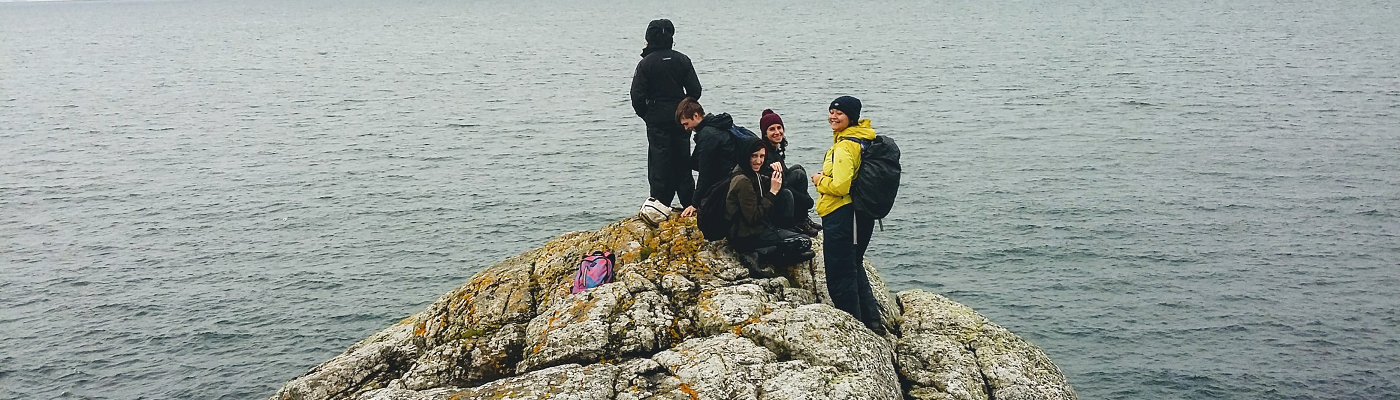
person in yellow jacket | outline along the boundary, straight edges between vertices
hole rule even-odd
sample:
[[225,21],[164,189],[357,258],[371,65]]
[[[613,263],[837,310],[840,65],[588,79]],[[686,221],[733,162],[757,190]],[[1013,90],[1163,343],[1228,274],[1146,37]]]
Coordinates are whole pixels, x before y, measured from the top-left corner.
[[869,119],[859,119],[861,104],[859,99],[849,96],[841,96],[830,103],[828,121],[833,131],[833,143],[826,153],[821,172],[810,176],[819,196],[815,208],[822,221],[824,239],[823,253],[827,285],[832,301],[837,308],[849,313],[877,333],[884,334],[885,332],[869,281],[863,267],[863,256],[868,247],[875,221],[856,212],[849,190],[858,170],[863,144],[875,139],[876,135]]

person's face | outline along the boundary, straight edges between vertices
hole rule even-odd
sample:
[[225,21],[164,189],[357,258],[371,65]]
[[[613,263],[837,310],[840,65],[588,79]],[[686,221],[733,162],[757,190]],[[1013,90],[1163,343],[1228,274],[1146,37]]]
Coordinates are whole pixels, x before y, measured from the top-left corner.
[[775,145],[779,144],[783,141],[785,132],[784,127],[780,124],[774,124],[769,126],[765,132],[765,134],[769,142]]
[[830,109],[829,114],[828,121],[833,131],[841,131],[850,125],[849,117],[842,111],[835,109]]
[[695,128],[702,121],[702,116],[698,114],[693,114],[689,117],[684,117],[680,119],[680,122],[687,131],[693,131]]
[[756,172],[761,168],[766,157],[766,148],[761,147],[759,150],[751,154],[750,161],[750,165],[752,170]]

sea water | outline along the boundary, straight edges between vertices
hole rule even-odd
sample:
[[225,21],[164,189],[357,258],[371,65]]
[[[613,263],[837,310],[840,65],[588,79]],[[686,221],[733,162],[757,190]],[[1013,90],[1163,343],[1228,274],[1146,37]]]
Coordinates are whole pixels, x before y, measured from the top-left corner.
[[592,229],[634,213],[646,195],[644,126],[629,107],[628,88],[649,19],[667,17],[677,24],[676,48],[691,57],[704,87],[704,107],[755,128],[762,108],[774,108],[786,121],[791,161],[816,169],[832,137],[824,121],[828,102],[840,95],[860,96],[876,130],[900,141],[905,175],[898,204],[867,254],[894,290],[925,289],[950,296],[1045,349],[1084,399],[1308,399],[1400,397],[1400,76],[1400,13],[1385,1],[1008,1],[687,3],[624,1],[172,1],[8,2],[0,5],[0,398],[258,398],[379,329],[408,316],[487,266],[568,231]]

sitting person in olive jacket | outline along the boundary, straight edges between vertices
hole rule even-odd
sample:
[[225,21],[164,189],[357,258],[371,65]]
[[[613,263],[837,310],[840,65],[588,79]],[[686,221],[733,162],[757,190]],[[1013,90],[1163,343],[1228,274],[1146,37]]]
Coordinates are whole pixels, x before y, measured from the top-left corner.
[[[726,199],[726,214],[731,224],[728,236],[730,245],[745,258],[751,258],[750,267],[756,267],[753,263],[790,264],[809,260],[814,256],[809,238],[798,233],[777,227],[792,226],[794,202],[792,191],[783,188],[784,172],[779,164],[776,170],[767,176],[760,176],[759,172],[766,160],[767,147],[762,139],[754,138],[742,141],[736,147],[736,162]],[[739,159],[747,154],[747,160]]]

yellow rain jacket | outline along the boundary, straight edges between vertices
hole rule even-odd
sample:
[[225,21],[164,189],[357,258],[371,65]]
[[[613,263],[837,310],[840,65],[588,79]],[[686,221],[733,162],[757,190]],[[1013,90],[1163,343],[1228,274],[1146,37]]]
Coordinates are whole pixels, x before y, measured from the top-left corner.
[[870,119],[862,119],[854,126],[850,126],[841,131],[833,132],[833,144],[826,153],[822,168],[822,176],[815,186],[819,196],[815,208],[819,216],[824,216],[847,204],[851,204],[850,187],[859,166],[861,149],[861,144],[842,138],[849,137],[868,141],[876,138],[876,132],[871,126]]

